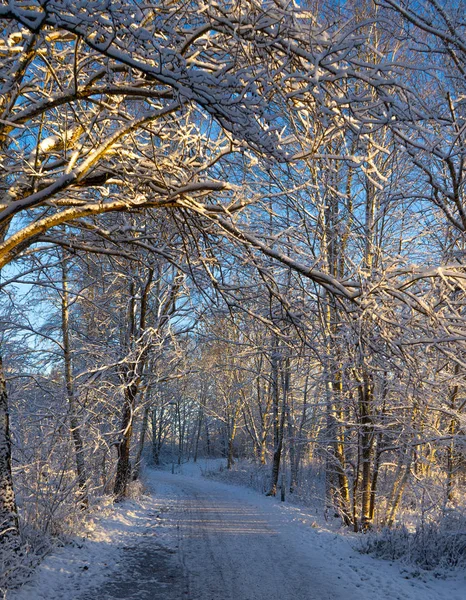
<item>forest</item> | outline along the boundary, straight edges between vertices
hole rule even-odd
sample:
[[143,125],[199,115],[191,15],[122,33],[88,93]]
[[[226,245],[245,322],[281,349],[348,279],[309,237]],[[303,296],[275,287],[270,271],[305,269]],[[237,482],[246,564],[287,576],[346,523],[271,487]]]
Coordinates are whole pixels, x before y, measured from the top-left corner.
[[0,0],[0,549],[3,574],[9,578],[25,548],[74,531],[98,498],[109,494],[116,504],[130,495],[144,464],[177,466],[206,457],[225,457],[227,471],[242,463],[261,476],[263,494],[305,499],[314,493],[329,519],[337,517],[350,531],[362,533],[422,521],[438,527],[447,519],[465,522],[466,456],[466,5],[464,0],[162,0]]

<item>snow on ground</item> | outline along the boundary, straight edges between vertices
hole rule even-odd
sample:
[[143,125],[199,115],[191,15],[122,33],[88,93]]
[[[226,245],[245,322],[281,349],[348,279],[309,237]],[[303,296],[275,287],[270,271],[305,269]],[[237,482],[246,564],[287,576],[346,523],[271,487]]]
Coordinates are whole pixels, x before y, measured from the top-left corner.
[[[9,591],[6,596],[6,600],[73,600],[103,584],[107,579],[111,579],[117,566],[126,560],[125,551],[139,542],[141,538],[149,533],[162,517],[164,509],[152,495],[146,495],[140,501],[128,500],[111,508],[106,507],[92,517],[88,524],[86,537],[78,537],[73,540],[72,544],[57,548],[42,562],[31,579],[18,590]],[[169,548],[172,541],[171,537],[163,533],[163,528],[158,526],[157,531],[160,542]]]
[[[332,530],[334,523],[321,525],[316,522],[316,516],[306,508],[280,502],[278,498],[266,497],[250,489],[206,479],[192,483],[199,472],[215,471],[219,465],[199,464],[182,466],[183,475],[175,475],[173,488],[168,478],[157,472],[149,473],[152,484],[163,495],[178,496],[196,495],[194,506],[201,505],[195,520],[207,530],[217,529],[219,533],[231,532],[229,536],[224,537],[221,544],[215,545],[211,534],[206,547],[215,547],[210,559],[216,560],[215,548],[225,548],[234,527],[238,527],[241,515],[240,505],[248,508],[244,512],[244,519],[257,531],[256,535],[247,537],[247,546],[238,545],[237,551],[246,553],[246,547],[249,552],[248,557],[257,564],[250,564],[250,571],[259,571],[259,578],[266,581],[285,564],[283,577],[288,579],[287,586],[295,568],[311,580],[309,595],[288,595],[286,590],[280,590],[280,594],[271,598],[302,600],[323,600],[340,598],[366,600],[466,600],[466,580],[463,572],[443,580],[436,579],[432,574],[361,554],[353,547],[356,536],[343,529],[338,533]],[[267,538],[265,529],[269,529],[268,534],[275,535],[277,552],[268,565],[259,557],[264,557],[259,546]],[[232,551],[228,559],[233,566],[229,567],[233,576],[247,579],[247,588],[254,588],[254,579],[248,580],[248,574],[241,571],[241,563]],[[222,502],[225,515],[230,515],[231,523],[226,518],[222,525],[218,526],[218,519],[222,509]],[[202,506],[199,498],[211,498],[210,504]],[[189,571],[190,561],[194,558],[189,556],[185,563]],[[202,568],[193,561],[193,569]],[[186,555],[190,552],[188,540]],[[201,579],[206,580],[205,571]],[[244,539],[247,527],[242,533]],[[239,600],[243,600],[243,596],[237,596]],[[220,596],[214,600],[224,600]],[[307,563],[301,556],[309,559]]]
[[118,505],[112,512],[97,519],[91,537],[73,546],[58,549],[41,564],[32,580],[21,589],[6,596],[10,600],[74,600],[92,598],[168,598],[169,594],[151,593],[147,586],[137,595],[125,595],[131,577],[140,576],[143,563],[134,571],[128,568],[124,587],[110,589],[105,583],[115,578],[115,573],[124,563],[125,549],[137,548],[140,543],[161,545],[178,554],[182,566],[177,576],[189,579],[187,600],[254,600],[258,598],[301,600],[353,600],[466,600],[466,580],[463,572],[444,580],[392,563],[361,554],[354,549],[354,536],[333,531],[316,521],[314,511],[264,496],[248,488],[226,484],[201,476],[219,468],[219,462],[201,460],[196,464],[187,464],[177,468],[175,474],[147,469],[146,485],[152,492],[152,496]]

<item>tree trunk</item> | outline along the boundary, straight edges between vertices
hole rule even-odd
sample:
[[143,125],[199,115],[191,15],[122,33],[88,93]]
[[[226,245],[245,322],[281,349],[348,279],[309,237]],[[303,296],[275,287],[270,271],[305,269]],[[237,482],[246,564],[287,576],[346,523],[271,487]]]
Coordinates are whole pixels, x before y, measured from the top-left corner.
[[157,409],[153,407],[152,414],[152,457],[155,465],[160,465],[160,456],[164,441],[165,436],[164,433],[164,419],[165,411],[164,407],[160,407],[160,412],[157,419]]
[[9,550],[19,550],[19,521],[13,485],[13,481],[11,463],[11,442],[9,420],[8,397],[2,359],[0,356],[0,541],[1,547],[7,545]]
[[411,469],[412,459],[412,449],[409,448],[405,456],[404,465],[400,464],[393,486],[391,495],[387,509],[388,515],[384,524],[389,528],[393,525],[398,509],[400,505],[405,486]]
[[363,372],[363,381],[359,387],[360,409],[362,433],[361,438],[362,450],[362,494],[361,517],[361,527],[364,532],[371,527],[371,511],[372,483],[371,468],[373,444],[374,438],[373,434],[372,415],[372,406],[373,386],[367,373]]
[[65,256],[62,257],[62,283],[63,287],[62,292],[62,331],[66,389],[69,415],[70,429],[75,451],[75,456],[76,472],[79,492],[78,497],[79,506],[83,509],[87,508],[89,504],[84,453],[84,445],[82,439],[76,405],[74,388],[69,325],[69,297],[68,282],[67,261]]
[[308,405],[307,401],[308,391],[309,374],[307,374],[305,381],[303,401],[301,417],[299,426],[294,446],[295,446],[295,451],[294,460],[291,459],[291,451],[290,454],[291,476],[290,493],[294,492],[298,484],[298,475],[305,445],[303,441],[304,428],[307,420],[307,411]]
[[176,410],[178,426],[178,451],[177,464],[181,467],[183,457],[184,449],[185,420],[184,418],[182,422],[181,409],[181,402],[177,402],[176,406]]
[[[128,483],[131,477],[130,451],[135,407],[141,380],[147,358],[148,348],[147,346],[136,359],[128,364],[120,375],[124,385],[124,402],[121,431],[121,437],[117,445],[118,459],[114,490],[115,502],[121,501],[126,495]],[[149,269],[144,288],[139,299],[139,323],[136,322],[137,297],[134,282],[131,282],[129,290],[129,300],[127,319],[128,324],[124,346],[126,351],[137,349],[137,340],[142,337],[146,329],[146,322],[149,296],[152,284],[154,273],[153,269]]]
[[237,425],[237,417],[234,415],[233,420],[228,429],[228,439],[227,462],[227,469],[230,470],[234,463],[234,443],[236,435]]
[[[447,448],[447,470],[446,493],[446,501],[453,501],[455,494],[455,482],[458,469],[458,463],[461,463],[455,444],[458,427],[458,421],[455,416],[453,416],[457,408],[457,401],[459,389],[459,386],[456,382],[450,392],[450,403],[451,417],[449,421],[448,432],[451,440]],[[459,365],[456,363],[454,371],[455,376],[458,377],[459,373]]]
[[381,448],[381,440],[379,440],[377,446],[376,457],[375,455],[374,466],[372,475],[371,490],[370,509],[369,514],[371,524],[374,520],[375,512],[376,498],[378,479],[381,463],[381,459],[383,451]]
[[122,432],[120,440],[117,446],[118,456],[117,469],[114,490],[115,501],[118,502],[125,498],[127,491],[127,486],[130,479],[131,472],[130,455],[130,449],[133,426],[133,416],[135,404],[135,396],[136,390],[132,389],[136,386],[128,386],[125,390],[125,403],[123,413],[121,430]]
[[275,382],[275,389],[273,389],[274,399],[274,415],[275,429],[274,434],[275,444],[273,456],[271,486],[267,496],[276,496],[279,475],[283,443],[285,422],[287,401],[288,401],[289,381],[290,376],[289,369],[289,359],[286,359],[286,363],[284,371],[283,384],[283,400],[280,418],[278,418],[278,397],[279,393],[278,386],[278,357],[277,355],[275,368],[276,372],[276,376],[272,378],[272,382]]
[[[378,479],[384,451],[384,432],[382,428],[377,434],[375,442],[375,456],[372,476],[370,508],[370,521],[373,522],[375,515],[376,499]],[[383,399],[382,409],[379,418],[379,425],[382,425],[386,415],[386,403],[388,391],[387,374],[385,371],[384,375],[382,391],[382,401]]]
[[138,447],[135,459],[134,466],[132,473],[132,478],[135,482],[139,477],[141,461],[142,455],[144,448],[145,439],[147,430],[148,423],[148,419],[150,408],[146,407],[144,410]]
[[203,418],[203,407],[199,404],[198,419],[197,428],[195,442],[194,454],[193,459],[194,463],[196,463],[198,457],[199,443],[201,435]]
[[294,427],[292,419],[291,411],[288,406],[287,414],[288,430],[288,448],[290,468],[290,486],[289,490],[291,494],[294,492],[297,486],[296,454],[296,444]]
[[228,439],[227,462],[227,469],[231,469],[234,463],[234,443],[236,436],[239,416],[241,412],[242,408],[242,404],[236,399],[233,409],[233,411],[229,420],[228,429]]
[[210,429],[209,427],[208,418],[205,418],[205,424],[206,444],[206,448],[207,456],[210,457],[212,452],[211,447]]
[[350,499],[348,478],[346,473],[345,464],[346,463],[343,436],[339,422],[341,422],[343,417],[341,405],[341,395],[342,391],[341,380],[341,373],[337,373],[332,379],[327,379],[327,436],[328,442],[326,476],[327,482],[326,487],[327,501],[328,505],[336,508],[346,525],[351,525],[351,520],[349,514]]

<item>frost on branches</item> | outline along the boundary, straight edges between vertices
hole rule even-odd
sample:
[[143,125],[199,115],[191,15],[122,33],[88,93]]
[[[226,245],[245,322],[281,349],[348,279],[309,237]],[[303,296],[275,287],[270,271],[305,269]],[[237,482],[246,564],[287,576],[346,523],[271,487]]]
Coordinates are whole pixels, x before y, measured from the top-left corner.
[[465,255],[466,63],[464,2],[389,0],[367,3],[204,2],[96,2],[0,1],[0,234],[2,366],[0,381],[0,516],[3,555],[18,556],[28,530],[54,536],[67,534],[100,494],[125,498],[146,453],[157,463],[224,454],[232,468],[238,454],[256,460],[268,474],[264,492],[274,495],[282,484],[304,497],[319,484],[304,473],[325,473],[320,496],[326,510],[357,532],[394,526],[403,515],[414,521],[427,515],[437,523],[451,511],[461,511],[465,477],[464,442],[465,370]]

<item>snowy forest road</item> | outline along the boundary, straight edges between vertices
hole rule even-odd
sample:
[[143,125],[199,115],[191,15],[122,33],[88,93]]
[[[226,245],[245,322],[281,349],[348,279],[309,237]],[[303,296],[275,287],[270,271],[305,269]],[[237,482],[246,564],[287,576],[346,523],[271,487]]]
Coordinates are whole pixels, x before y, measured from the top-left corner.
[[466,581],[460,572],[456,578],[440,579],[399,564],[376,559],[354,549],[359,540],[346,529],[339,529],[338,519],[325,523],[318,506],[311,509],[280,502],[244,487],[228,485],[200,475],[218,466],[218,462],[206,460],[181,466],[182,475],[147,469],[143,478],[149,494],[114,506],[111,511],[104,510],[93,525],[94,531],[88,538],[77,539],[74,545],[56,549],[38,568],[33,578],[20,589],[8,595],[8,600],[368,600],[465,600]]
[[275,501],[243,492],[235,487],[208,480],[175,475],[160,471],[151,473],[150,479],[157,498],[169,505],[168,512],[177,523],[180,556],[187,583],[186,597],[190,600],[352,600],[361,597],[357,587],[348,586],[341,575],[334,570],[336,563],[325,565],[318,547],[313,547],[306,538],[313,537],[308,527],[303,533],[303,525],[291,523],[288,513],[285,519],[281,518]]

